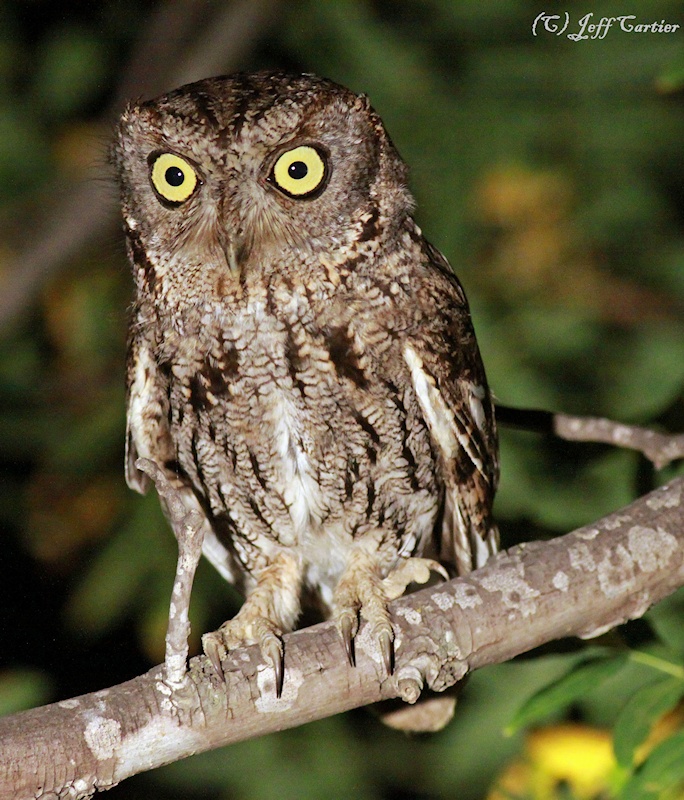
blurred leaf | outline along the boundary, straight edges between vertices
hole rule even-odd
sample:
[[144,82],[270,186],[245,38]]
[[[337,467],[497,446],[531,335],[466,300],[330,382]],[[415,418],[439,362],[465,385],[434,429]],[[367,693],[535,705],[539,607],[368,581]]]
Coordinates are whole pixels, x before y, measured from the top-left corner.
[[8,670],[0,672],[0,716],[17,712],[47,703],[51,693],[51,681],[45,673],[36,670],[22,669]]
[[109,367],[113,358],[117,358],[123,371],[124,340],[120,330],[129,293],[122,290],[121,275],[103,265],[95,270],[87,261],[83,261],[84,272],[65,276],[51,285],[45,294],[44,303],[44,315],[46,331],[62,362],[62,369],[96,374]]
[[41,48],[39,61],[34,76],[37,96],[46,112],[61,115],[72,113],[92,98],[97,91],[102,89],[106,66],[106,52],[103,47],[103,42],[93,33],[75,26],[65,26],[50,30]]
[[133,514],[120,529],[100,551],[88,568],[71,597],[67,609],[67,617],[70,625],[75,628],[82,628],[92,634],[101,634],[112,627],[132,606],[135,600],[145,592],[150,573],[157,569],[160,562],[168,567],[169,597],[175,568],[173,552],[173,537],[169,536],[169,550],[163,546],[167,536],[166,525],[159,510],[159,502],[155,492],[151,492],[137,503]]
[[197,756],[186,762],[170,765],[159,772],[160,779],[176,788],[183,787],[190,789],[198,784],[224,792],[227,797],[248,800],[270,800],[275,797],[285,800],[317,800],[322,797],[342,800],[347,797],[368,800],[377,797],[373,786],[371,761],[367,757],[366,749],[358,738],[351,736],[342,716],[311,723],[298,729],[261,737],[253,742],[239,742],[230,747]]
[[[632,452],[603,448],[593,459],[582,457],[583,446],[549,442],[539,435],[507,430],[502,432],[501,485],[496,502],[498,513],[510,517],[527,517],[553,530],[566,532],[596,519],[633,501],[633,486],[636,458]],[[548,451],[541,449],[545,441]]]
[[121,512],[122,498],[124,486],[121,478],[116,479],[111,475],[80,475],[75,478],[65,473],[44,472],[37,475],[31,486],[28,499],[28,519],[26,525],[26,540],[31,551],[44,565],[64,568],[73,564],[74,555],[86,545],[103,540],[111,531],[115,521]]
[[[33,338],[10,336],[0,341],[0,389],[5,397],[4,410],[10,405],[20,405],[24,410],[28,399],[33,400],[40,397],[40,391],[37,385],[45,368],[44,358],[40,352],[39,344]],[[4,442],[4,438],[0,436],[0,441]]]
[[74,473],[81,471],[90,472],[94,466],[100,463],[116,449],[121,450],[123,445],[123,435],[125,428],[125,408],[123,386],[118,386],[115,391],[111,390],[103,397],[101,403],[90,407],[87,414],[82,413],[68,421],[63,415],[59,421],[60,427],[54,426],[50,432],[53,436],[52,447],[46,458],[46,468],[68,470]]
[[48,140],[32,115],[18,104],[6,105],[0,103],[0,202],[15,201],[30,190],[44,183],[49,174],[49,163]]
[[634,776],[623,788],[620,796],[624,800],[654,800],[665,797],[681,797],[681,793],[664,795],[679,789],[684,781],[684,730],[674,735],[657,746]]
[[681,621],[684,617],[684,589],[680,589],[656,605],[648,612],[647,619],[663,642],[671,651],[684,659],[684,626]]
[[21,49],[18,40],[18,33],[13,14],[9,13],[6,5],[0,8],[0,99],[10,94],[11,80],[15,73],[16,67],[19,61]]
[[615,360],[606,371],[608,407],[617,418],[625,420],[644,420],[657,414],[658,410],[668,406],[679,394],[684,384],[684,326],[653,326],[641,331],[641,335],[632,341],[630,351],[629,370]]
[[621,654],[594,658],[583,662],[573,668],[568,674],[537,692],[519,709],[505,730],[510,735],[523,728],[543,720],[555,712],[562,710],[619,672],[627,661],[627,654]]
[[635,750],[646,740],[655,722],[664,714],[675,706],[684,694],[684,681],[673,678],[669,678],[643,687],[634,694],[619,715],[614,728],[614,743],[615,753],[620,765],[630,768],[633,764]]
[[[577,662],[577,655],[546,655],[490,666],[472,674],[458,702],[455,719],[441,734],[420,739],[402,739],[408,746],[405,752],[399,754],[399,762],[407,773],[417,775],[408,785],[415,786],[417,792],[440,798],[483,797],[494,773],[522,747],[523,737],[520,733],[510,736],[504,736],[504,729],[524,699],[533,695],[568,670],[568,664]],[[415,747],[423,743],[422,760],[420,765],[415,763]],[[398,746],[394,740],[385,743],[384,751],[394,751]],[[374,757],[382,763],[383,749],[379,741]],[[422,765],[422,774],[416,772]]]
[[684,88],[684,53],[681,53],[676,60],[671,63],[668,67],[661,72],[656,81],[656,87],[660,92],[667,93],[678,91]]

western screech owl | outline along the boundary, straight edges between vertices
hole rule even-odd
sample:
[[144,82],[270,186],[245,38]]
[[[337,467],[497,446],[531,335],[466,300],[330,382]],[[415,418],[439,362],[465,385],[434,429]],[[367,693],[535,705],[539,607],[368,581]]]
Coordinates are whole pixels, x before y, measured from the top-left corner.
[[316,603],[336,620],[351,661],[360,617],[369,623],[387,669],[392,670],[393,632],[386,605],[412,581],[425,582],[430,570],[464,573],[482,564],[498,545],[491,510],[498,472],[494,412],[464,293],[444,257],[427,242],[412,218],[413,200],[406,187],[406,169],[367,98],[312,75],[256,73],[204,80],[130,107],[123,113],[113,154],[120,179],[126,235],[137,289],[129,338],[127,476],[129,486],[145,492],[149,481],[134,465],[138,456],[154,460],[178,489],[187,507],[200,509],[205,519],[204,552],[221,574],[240,588],[246,599],[238,615],[202,641],[218,672],[226,648],[258,642],[282,682],[282,634],[293,629],[303,600]]

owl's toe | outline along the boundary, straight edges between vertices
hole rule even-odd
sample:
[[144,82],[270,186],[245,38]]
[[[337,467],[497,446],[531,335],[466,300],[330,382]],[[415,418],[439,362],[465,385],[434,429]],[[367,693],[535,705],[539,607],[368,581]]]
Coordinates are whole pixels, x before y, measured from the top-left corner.
[[370,625],[371,637],[377,644],[387,674],[391,674],[393,669],[393,645],[394,635],[387,607],[389,599],[373,556],[365,551],[360,550],[353,554],[346,570],[336,588],[333,599],[333,617],[340,632],[349,663],[355,666],[355,653],[354,642],[359,626],[359,616]]
[[202,635],[202,647],[218,675],[225,678],[222,662],[229,651],[247,645],[258,644],[265,661],[271,665],[274,671],[276,696],[281,697],[284,677],[284,651],[281,637],[282,633],[274,623],[264,617],[258,617],[247,619],[238,614],[235,618],[226,622],[216,631]]
[[387,674],[392,675],[394,668],[394,633],[388,610],[388,603],[404,594],[408,585],[412,583],[426,583],[434,571],[447,580],[448,575],[442,565],[431,559],[416,557],[405,559],[383,579],[380,575],[374,556],[363,550],[358,550],[352,556],[345,572],[337,585],[333,600],[333,618],[337,624],[349,663],[355,667],[354,640],[358,630],[360,616],[371,626],[371,639],[375,644]]
[[355,666],[354,638],[358,630],[358,614],[347,609],[342,609],[336,616],[336,623],[341,636],[347,657],[350,666]]
[[223,675],[222,662],[228,651],[248,645],[259,645],[263,659],[273,668],[276,697],[281,697],[284,675],[284,649],[282,639],[284,633],[292,630],[299,611],[299,599],[301,572],[299,561],[293,556],[284,552],[277,555],[268,566],[259,573],[256,585],[248,595],[242,607],[236,616],[222,625],[218,631],[205,635],[202,640],[205,652],[219,675]]
[[383,586],[387,597],[391,600],[396,599],[404,594],[409,584],[413,583],[424,584],[428,582],[432,572],[439,574],[444,580],[448,580],[449,576],[444,567],[438,562],[432,559],[417,557],[411,557],[402,561],[383,581]]
[[259,641],[262,657],[269,662],[274,670],[276,697],[280,698],[282,693],[284,674],[284,653],[282,640],[279,636],[271,632],[265,632]]
[[225,677],[222,666],[222,661],[227,654],[227,649],[225,645],[220,631],[207,633],[202,636],[202,647],[212,666],[216,673],[223,678]]
[[391,675],[393,671],[394,657],[393,646],[394,634],[387,610],[387,599],[382,596],[380,582],[378,581],[378,593],[375,601],[367,605],[361,604],[358,612],[352,606],[338,608],[333,616],[341,638],[349,664],[356,667],[355,638],[359,628],[359,615],[372,627],[370,637],[376,644],[387,674]]
[[387,621],[383,620],[375,625],[372,632],[378,646],[385,670],[388,675],[392,675],[394,668],[394,632],[391,624]]

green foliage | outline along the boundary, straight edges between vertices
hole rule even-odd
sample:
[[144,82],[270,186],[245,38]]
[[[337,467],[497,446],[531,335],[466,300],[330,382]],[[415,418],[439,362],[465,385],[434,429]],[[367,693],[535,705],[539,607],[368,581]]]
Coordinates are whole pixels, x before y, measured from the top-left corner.
[[645,742],[655,723],[666,713],[672,711],[684,694],[684,679],[680,678],[665,678],[643,687],[635,693],[622,710],[615,724],[614,732],[615,754],[620,766],[629,769],[634,765],[634,758],[636,749]]
[[[593,711],[601,705],[600,692],[606,692],[610,706],[602,722],[613,728],[613,747],[617,763],[612,778],[606,773],[604,791],[621,798],[674,798],[683,785],[684,774],[677,760],[682,748],[680,728],[684,722],[684,710],[680,702],[684,694],[684,663],[660,655],[662,647],[656,646],[651,652],[639,650],[604,650],[589,658],[570,656],[573,666],[564,675],[539,689],[518,708],[506,730],[511,734],[532,726],[548,725],[550,720],[558,720],[570,708],[593,707]],[[618,685],[620,676],[631,693],[626,698]]]
[[[683,49],[681,35],[609,33],[604,40],[581,42],[530,32],[539,8],[519,0],[493,4],[447,0],[295,0],[280,4],[280,15],[245,67],[284,66],[324,74],[369,96],[409,166],[420,226],[449,259],[466,287],[491,386],[501,403],[569,411],[684,429],[684,235]],[[50,283],[16,329],[0,343],[0,477],[5,542],[10,542],[7,597],[0,610],[12,670],[0,673],[0,714],[80,691],[80,674],[97,648],[126,637],[106,658],[126,677],[162,659],[166,616],[175,560],[175,544],[153,494],[143,499],[126,490],[123,479],[125,316],[132,288],[118,236],[110,234]],[[550,727],[568,719],[613,732],[618,765],[606,795],[670,799],[682,780],[681,685],[684,655],[683,592],[648,612],[642,641],[632,644],[630,625],[593,647],[579,643],[482,670],[469,678],[453,725],[436,736],[410,739],[384,728],[366,711],[327,720],[188,760],[116,787],[117,797],[294,797],[417,798],[482,798],[504,765],[523,751],[530,726]],[[73,181],[103,179],[107,136],[99,120],[154,4],[131,0],[53,7],[43,1],[0,4],[0,201],[6,235],[0,245],[0,274],[11,253],[34,237],[34,222],[62,201]],[[657,475],[634,453],[550,441],[527,433],[502,431],[502,482],[496,506],[505,542],[557,535],[612,511],[681,469],[681,464]],[[234,611],[240,598],[204,563],[192,598],[193,643]],[[679,22],[681,8],[675,0],[646,0],[638,5],[639,19]],[[565,5],[573,24],[590,9],[597,18],[630,12],[600,0],[591,9],[571,0]],[[15,573],[13,560],[33,567],[32,581],[51,587],[52,610]],[[79,659],[70,662],[52,649],[61,638]],[[104,670],[89,678],[96,688],[111,682]],[[664,737],[645,754],[655,726]],[[138,662],[132,659],[132,630],[139,640]]]
[[610,656],[605,654],[582,661],[564,676],[535,693],[517,712],[505,732],[510,735],[526,727],[540,723],[556,712],[566,709],[570,704],[583,698],[598,686],[615,675],[623,666],[626,660],[626,655]]
[[637,770],[621,791],[621,797],[625,800],[655,800],[659,798],[665,799],[680,797],[684,781],[684,732],[679,732],[658,745],[650,755],[641,769]]
[[84,107],[96,94],[100,89],[107,72],[106,64],[107,44],[94,33],[72,26],[50,30],[41,49],[39,62],[34,73],[35,97],[42,105],[45,112],[59,116],[73,113]]
[[68,619],[74,627],[94,633],[108,630],[125,616],[140,598],[147,594],[145,589],[151,579],[165,571],[172,577],[175,570],[175,561],[173,539],[169,540],[156,496],[151,492],[135,508],[131,514],[99,551],[82,580],[78,583],[71,596],[67,611]]
[[13,713],[42,704],[48,701],[50,696],[50,681],[48,676],[35,670],[23,669],[21,670],[7,670],[0,673],[0,716]]

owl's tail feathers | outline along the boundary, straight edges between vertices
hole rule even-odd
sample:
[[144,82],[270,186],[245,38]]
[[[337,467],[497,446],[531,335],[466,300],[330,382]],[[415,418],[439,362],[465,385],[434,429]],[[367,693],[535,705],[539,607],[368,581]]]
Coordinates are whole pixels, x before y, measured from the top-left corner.
[[483,566],[499,549],[499,532],[498,527],[492,518],[491,511],[478,504],[478,495],[475,491],[468,492],[464,491],[463,496],[459,498],[447,493],[445,500],[441,530],[441,540],[439,544],[439,557],[441,561],[454,565],[457,575],[462,576]]

